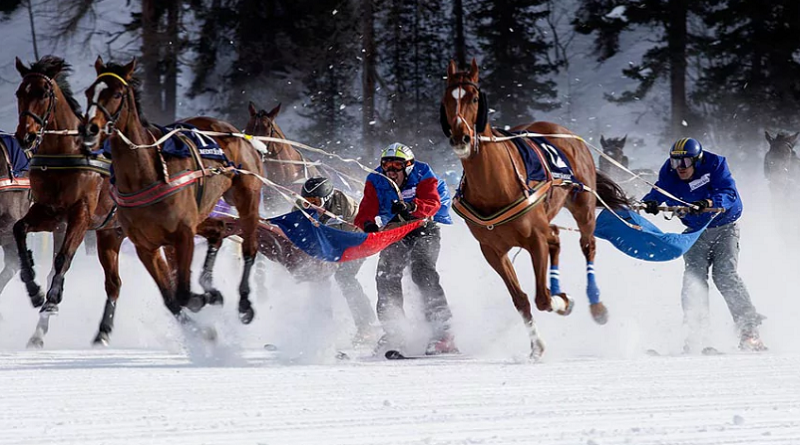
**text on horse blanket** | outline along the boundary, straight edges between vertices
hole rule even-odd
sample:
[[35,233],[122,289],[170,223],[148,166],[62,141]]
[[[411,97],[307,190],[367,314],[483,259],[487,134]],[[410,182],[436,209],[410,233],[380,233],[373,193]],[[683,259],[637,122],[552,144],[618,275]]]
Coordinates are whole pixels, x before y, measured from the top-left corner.
[[[527,174],[526,181],[528,184],[533,181],[538,182],[550,179],[559,179],[576,183],[581,183],[575,177],[569,161],[557,146],[544,137],[519,137],[511,140],[518,150],[523,160]],[[499,129],[495,129],[504,136],[512,136],[525,132],[512,132]],[[548,165],[542,165],[542,157],[547,164]]]

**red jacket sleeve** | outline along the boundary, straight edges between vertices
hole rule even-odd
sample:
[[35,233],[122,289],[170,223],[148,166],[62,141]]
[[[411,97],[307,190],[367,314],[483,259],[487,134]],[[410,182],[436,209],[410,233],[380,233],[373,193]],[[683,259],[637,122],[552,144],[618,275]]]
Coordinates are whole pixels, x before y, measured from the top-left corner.
[[438,181],[434,176],[420,181],[416,189],[416,197],[414,202],[418,208],[412,213],[412,216],[422,219],[422,218],[433,217],[439,210],[441,206],[441,200],[437,189],[438,185]]
[[369,221],[374,222],[379,212],[379,202],[376,189],[370,181],[367,181],[364,189],[363,197],[359,205],[358,212],[354,220],[354,225],[364,230],[364,224]]

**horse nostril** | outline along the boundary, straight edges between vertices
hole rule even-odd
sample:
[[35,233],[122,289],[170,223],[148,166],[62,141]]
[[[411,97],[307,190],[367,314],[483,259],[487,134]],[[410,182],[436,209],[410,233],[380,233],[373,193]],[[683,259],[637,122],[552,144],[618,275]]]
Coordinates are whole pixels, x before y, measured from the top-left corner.
[[471,139],[469,135],[466,134],[462,136],[462,142],[464,145],[468,145],[470,143]]
[[37,137],[36,133],[35,133],[30,132],[25,135],[24,139],[24,143],[29,146],[33,144],[35,141]]
[[95,136],[99,134],[100,128],[96,123],[91,123],[87,128],[87,135],[90,136]]

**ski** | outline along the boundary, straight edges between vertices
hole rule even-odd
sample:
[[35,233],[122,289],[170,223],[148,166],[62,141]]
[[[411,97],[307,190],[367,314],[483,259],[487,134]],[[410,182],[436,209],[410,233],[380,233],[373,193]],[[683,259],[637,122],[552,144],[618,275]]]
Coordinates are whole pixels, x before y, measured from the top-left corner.
[[446,359],[465,358],[460,354],[445,354],[423,355],[405,355],[399,351],[395,350],[389,350],[384,355],[387,360],[407,360],[430,359]]

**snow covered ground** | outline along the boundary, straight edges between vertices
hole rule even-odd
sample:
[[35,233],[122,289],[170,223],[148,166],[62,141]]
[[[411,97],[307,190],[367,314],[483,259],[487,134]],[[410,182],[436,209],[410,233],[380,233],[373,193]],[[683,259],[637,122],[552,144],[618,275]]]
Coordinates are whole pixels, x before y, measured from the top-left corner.
[[5,444],[351,444],[693,444],[800,444],[800,357],[796,355],[730,355],[715,357],[656,357],[621,360],[577,358],[532,365],[506,359],[426,360],[395,362],[349,362],[321,365],[291,365],[263,354],[247,354],[240,364],[221,367],[196,366],[181,354],[141,350],[82,351],[66,350],[0,354],[0,443]]

